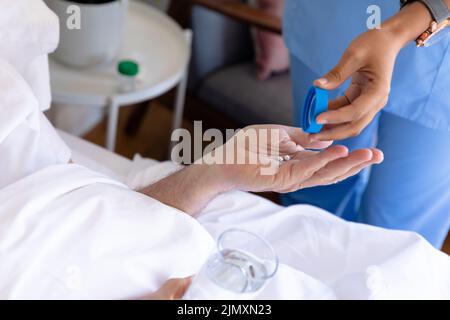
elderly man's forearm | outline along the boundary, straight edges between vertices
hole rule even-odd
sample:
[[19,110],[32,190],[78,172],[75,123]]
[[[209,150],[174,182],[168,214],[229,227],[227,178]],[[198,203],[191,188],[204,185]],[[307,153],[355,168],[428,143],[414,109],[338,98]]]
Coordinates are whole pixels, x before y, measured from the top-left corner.
[[181,170],[170,176],[140,191],[140,192],[149,196],[165,204],[178,209],[190,215],[195,216],[201,212],[201,210],[205,208],[209,202],[220,194],[234,188],[224,173],[220,166],[208,165],[201,165],[195,164]]

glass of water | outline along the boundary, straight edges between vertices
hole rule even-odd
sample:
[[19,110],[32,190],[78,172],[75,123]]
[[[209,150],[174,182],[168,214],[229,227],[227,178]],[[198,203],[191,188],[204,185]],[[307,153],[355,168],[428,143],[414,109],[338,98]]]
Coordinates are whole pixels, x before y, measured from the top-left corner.
[[195,278],[190,288],[183,299],[236,299],[240,298],[245,299],[249,299],[261,290],[264,286],[277,272],[279,263],[277,255],[271,245],[263,238],[253,233],[244,230],[230,229],[219,236],[217,243],[217,252],[212,255],[198,275]]

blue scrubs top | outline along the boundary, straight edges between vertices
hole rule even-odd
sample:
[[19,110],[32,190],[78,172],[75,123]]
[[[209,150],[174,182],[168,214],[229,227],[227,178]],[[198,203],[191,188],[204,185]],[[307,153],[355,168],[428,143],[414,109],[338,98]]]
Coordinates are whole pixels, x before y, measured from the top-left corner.
[[[284,26],[285,39],[292,56],[298,59],[320,77],[326,73],[334,67],[347,47],[355,37],[368,30],[367,21],[371,14],[366,12],[370,5],[377,5],[381,8],[382,21],[387,19],[398,12],[400,8],[400,0],[286,0]],[[450,36],[430,48],[416,48],[414,42],[402,50],[398,58],[394,72],[389,103],[384,110],[434,129],[450,130]]]

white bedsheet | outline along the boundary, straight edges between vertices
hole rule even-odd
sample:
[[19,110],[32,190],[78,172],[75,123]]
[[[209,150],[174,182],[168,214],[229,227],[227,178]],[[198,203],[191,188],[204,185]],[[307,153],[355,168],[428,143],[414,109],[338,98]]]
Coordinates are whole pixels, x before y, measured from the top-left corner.
[[[224,230],[233,227],[248,229],[264,236],[274,245],[280,257],[282,265],[276,277],[257,298],[282,299],[325,299],[344,298],[367,299],[394,298],[450,298],[450,262],[448,256],[434,249],[416,234],[383,230],[344,222],[316,208],[305,206],[282,208],[268,201],[246,193],[234,192],[223,195],[211,203],[198,222],[184,214],[147,197],[134,193],[121,183],[77,165],[50,166],[0,191],[0,298],[51,299],[99,299],[134,298],[155,290],[168,278],[188,276],[197,272],[214,247],[214,238]],[[136,185],[143,182],[142,177],[153,178],[174,169],[171,165],[137,160],[130,176],[125,180]],[[148,164],[153,164],[144,175],[138,172]]]
[[389,231],[344,222],[318,209],[305,206],[282,208],[258,197],[239,192],[226,194],[213,201],[198,222],[181,212],[134,192],[122,182],[134,187],[139,183],[148,184],[177,169],[170,164],[136,160],[132,169],[120,171],[92,160],[89,153],[73,154],[74,158],[106,175],[101,175],[78,165],[66,165],[69,153],[40,111],[47,109],[50,97],[46,54],[57,46],[57,18],[39,1],[18,0],[12,1],[0,0],[5,26],[0,35],[4,45],[0,51],[2,98],[0,112],[0,157],[3,172],[0,191],[0,298],[7,299],[110,299],[139,297],[155,290],[167,279],[192,275],[198,271],[214,247],[214,237],[229,227],[245,228],[265,236],[275,247],[282,263],[280,271],[259,298],[288,298],[292,299],[339,298],[375,299],[382,298],[450,298],[450,261],[446,255],[434,249],[419,236],[411,233]]
[[[346,222],[320,209],[310,206],[300,205],[284,208],[260,197],[242,192],[231,192],[218,197],[205,210],[199,220],[203,227],[216,239],[224,231],[231,228],[239,228],[251,231],[264,236],[275,248],[280,258],[282,265],[276,277],[257,298],[266,299],[327,299],[331,298],[346,299],[450,299],[450,257],[434,248],[418,234],[401,231],[391,231],[370,226]],[[177,169],[169,163],[158,163],[137,157],[126,181],[131,188],[139,188],[163,177]]]
[[137,194],[118,182],[77,165],[51,166],[0,190],[0,299],[114,299],[138,297],[158,289],[165,280],[172,277],[186,277],[196,272],[208,255],[213,245],[213,239],[195,220],[184,214],[143,195]]

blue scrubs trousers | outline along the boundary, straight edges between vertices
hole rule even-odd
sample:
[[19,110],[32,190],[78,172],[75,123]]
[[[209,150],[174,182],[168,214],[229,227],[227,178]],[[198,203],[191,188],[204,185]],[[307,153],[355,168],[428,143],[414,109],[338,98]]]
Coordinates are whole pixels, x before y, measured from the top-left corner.
[[[415,231],[424,237],[437,248],[441,248],[450,230],[450,131],[431,129],[383,110],[372,123],[357,137],[337,142],[352,150],[377,146],[385,155],[384,163],[367,170],[358,175],[336,185],[312,188],[303,190],[282,196],[284,205],[303,203],[318,206],[347,220],[391,229]],[[313,80],[320,77],[298,59],[292,55],[291,71],[294,90],[294,110],[300,112],[304,97]],[[341,94],[343,92],[334,92],[331,97]]]

